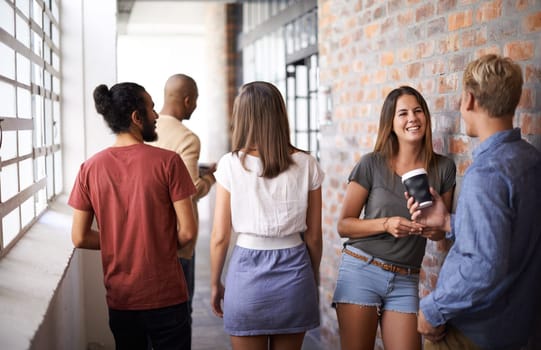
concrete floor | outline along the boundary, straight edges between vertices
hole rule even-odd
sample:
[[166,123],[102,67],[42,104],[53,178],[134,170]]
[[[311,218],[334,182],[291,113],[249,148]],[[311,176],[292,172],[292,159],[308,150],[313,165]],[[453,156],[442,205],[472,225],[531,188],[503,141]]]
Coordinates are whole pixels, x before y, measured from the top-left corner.
[[[193,311],[192,315],[193,321],[192,350],[230,350],[232,349],[228,335],[224,332],[222,319],[215,316],[212,312],[210,306],[210,269],[209,242],[211,229],[209,223],[201,222],[199,235],[196,250],[195,289],[193,304]],[[323,350],[320,344],[318,328],[307,333],[303,345],[302,350]]]

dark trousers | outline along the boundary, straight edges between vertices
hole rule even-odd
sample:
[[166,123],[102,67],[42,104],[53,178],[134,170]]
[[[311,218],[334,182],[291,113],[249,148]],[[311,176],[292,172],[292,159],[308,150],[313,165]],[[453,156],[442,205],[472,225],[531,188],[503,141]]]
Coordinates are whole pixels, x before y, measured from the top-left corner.
[[191,259],[179,258],[186,280],[189,295],[189,299],[188,303],[189,307],[190,320],[191,320],[192,306],[192,302],[194,294],[195,278],[195,252]]
[[109,309],[109,325],[114,337],[117,350],[146,350],[150,348],[157,350],[191,350],[191,325],[188,308],[188,302],[163,308],[146,310],[119,310]]

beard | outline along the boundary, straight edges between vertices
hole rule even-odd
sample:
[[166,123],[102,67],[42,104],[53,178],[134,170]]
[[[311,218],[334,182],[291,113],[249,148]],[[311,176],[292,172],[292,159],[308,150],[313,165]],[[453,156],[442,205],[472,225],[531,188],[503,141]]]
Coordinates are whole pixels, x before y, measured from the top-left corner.
[[142,120],[143,123],[142,126],[141,134],[144,142],[151,142],[156,141],[158,136],[155,130],[156,129],[155,122],[151,122],[148,117],[149,116],[145,115]]

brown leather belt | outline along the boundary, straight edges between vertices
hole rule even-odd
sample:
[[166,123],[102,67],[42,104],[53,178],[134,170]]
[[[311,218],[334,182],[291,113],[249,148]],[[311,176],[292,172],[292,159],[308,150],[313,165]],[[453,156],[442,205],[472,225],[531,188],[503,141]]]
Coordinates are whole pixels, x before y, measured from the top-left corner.
[[416,268],[408,268],[402,267],[388,263],[383,262],[363,256],[344,248],[343,252],[349,255],[365,262],[369,262],[369,263],[378,267],[384,270],[399,274],[406,275],[419,274],[420,269]]

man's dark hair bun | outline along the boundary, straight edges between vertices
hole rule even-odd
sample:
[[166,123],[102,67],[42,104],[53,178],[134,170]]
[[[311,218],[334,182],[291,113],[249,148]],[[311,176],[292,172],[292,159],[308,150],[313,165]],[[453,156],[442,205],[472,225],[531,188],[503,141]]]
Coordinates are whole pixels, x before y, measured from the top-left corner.
[[113,104],[110,90],[108,88],[105,84],[101,84],[95,88],[93,95],[97,112],[103,115],[108,114],[113,108]]

